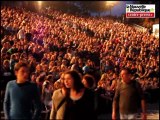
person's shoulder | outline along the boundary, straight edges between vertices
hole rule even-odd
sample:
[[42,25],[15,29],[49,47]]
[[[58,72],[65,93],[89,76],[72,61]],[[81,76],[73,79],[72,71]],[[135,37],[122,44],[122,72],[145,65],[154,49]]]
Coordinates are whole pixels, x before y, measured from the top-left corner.
[[85,93],[87,94],[94,95],[95,93],[96,92],[92,89],[85,88]]
[[58,93],[62,92],[61,91],[61,89],[58,89],[54,91],[55,94]]
[[14,86],[16,84],[16,80],[12,80],[8,82],[7,84],[8,88],[10,86]]
[[11,85],[16,83],[16,80],[12,80],[8,82],[8,85]]
[[139,85],[140,83],[136,80],[132,80],[132,83]]
[[29,80],[28,84],[32,86],[37,88],[38,87],[37,83],[31,82]]
[[141,84],[136,80],[132,80],[132,85],[134,85],[134,87],[139,88],[141,87]]
[[37,87],[38,89],[38,85],[36,83],[32,82],[30,82],[26,83],[31,87],[36,89]]
[[135,80],[136,85],[139,87],[141,87],[141,86],[140,82]]
[[37,84],[33,82],[27,82],[30,84],[36,86]]
[[57,100],[59,100],[65,97],[62,93],[61,89],[58,89],[54,91],[52,97],[52,99]]
[[61,89],[58,89],[53,92],[53,97],[61,94]]

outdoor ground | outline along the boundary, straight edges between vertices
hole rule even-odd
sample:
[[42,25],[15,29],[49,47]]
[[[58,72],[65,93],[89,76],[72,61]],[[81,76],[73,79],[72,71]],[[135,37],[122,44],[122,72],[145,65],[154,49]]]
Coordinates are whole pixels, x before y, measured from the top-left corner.
[[[147,120],[159,120],[159,103],[154,103],[152,104],[147,104]],[[100,120],[111,120],[111,114],[104,114],[100,116],[97,118]],[[0,120],[4,120],[4,115],[3,111],[1,111]],[[137,119],[142,119],[140,117],[140,113],[137,117]]]
[[[159,103],[152,103],[154,104],[149,103],[148,105],[147,103],[147,120],[159,120]],[[98,117],[99,119],[100,120],[111,120],[111,114],[104,114]],[[141,119],[140,113],[139,115],[138,113],[137,119]]]

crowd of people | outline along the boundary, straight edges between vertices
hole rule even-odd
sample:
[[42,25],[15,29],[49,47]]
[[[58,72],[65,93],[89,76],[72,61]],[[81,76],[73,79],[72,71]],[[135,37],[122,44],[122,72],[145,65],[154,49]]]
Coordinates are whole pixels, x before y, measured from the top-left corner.
[[147,31],[145,32],[139,31],[132,27],[123,23],[102,17],[85,17],[63,13],[58,11],[46,10],[40,14],[20,8],[13,8],[2,6],[1,9],[1,66],[1,81],[2,95],[4,95],[7,83],[12,80],[16,79],[14,72],[14,67],[17,62],[25,62],[29,65],[30,69],[29,68],[30,73],[29,80],[37,84],[40,90],[41,99],[46,107],[51,110],[52,106],[52,95],[54,91],[62,87],[61,82],[61,77],[63,73],[69,70],[75,70],[79,72],[82,78],[82,83],[88,88],[97,91],[101,90],[100,94],[104,93],[104,97],[110,93],[114,94],[117,85],[120,80],[120,72],[123,67],[131,68],[132,78],[138,81],[145,92],[148,89],[159,89],[159,40],[153,36]]

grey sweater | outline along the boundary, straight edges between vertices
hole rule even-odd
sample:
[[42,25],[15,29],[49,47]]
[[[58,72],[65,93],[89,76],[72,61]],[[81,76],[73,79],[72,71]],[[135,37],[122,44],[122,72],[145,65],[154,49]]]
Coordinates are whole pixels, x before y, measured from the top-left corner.
[[[15,80],[12,81],[8,82],[6,89],[6,91],[4,101],[4,108],[5,118],[8,119],[36,119],[40,116],[41,110],[41,106],[40,95],[37,87],[36,84],[28,82],[23,83],[21,84],[17,84]],[[32,111],[32,108],[34,102],[34,111]]]

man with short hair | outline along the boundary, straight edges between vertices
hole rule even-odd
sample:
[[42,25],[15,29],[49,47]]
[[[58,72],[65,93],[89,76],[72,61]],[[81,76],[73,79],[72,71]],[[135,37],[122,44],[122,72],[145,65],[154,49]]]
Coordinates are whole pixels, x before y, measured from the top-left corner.
[[139,83],[137,81],[133,80],[131,80],[131,74],[129,69],[125,68],[126,69],[122,69],[121,73],[121,77],[122,79],[118,86],[117,87],[113,102],[112,117],[112,119],[116,119],[117,116],[116,111],[117,106],[119,103],[119,108],[120,118],[121,120],[125,120],[130,119],[135,120],[138,112],[138,102],[141,102],[142,114],[142,119],[145,120],[146,118],[146,107],[143,93]]
[[[12,81],[8,82],[6,89],[4,101],[4,108],[5,118],[10,120],[11,119],[28,119],[26,120],[34,119],[38,119],[39,115],[40,117],[41,110],[41,106],[40,95],[37,87],[36,84],[32,83],[28,81],[29,73],[29,68],[27,64],[27,63],[20,62],[16,64],[14,68],[15,76],[16,74],[17,79]],[[32,108],[34,102],[34,111],[32,111]]]

